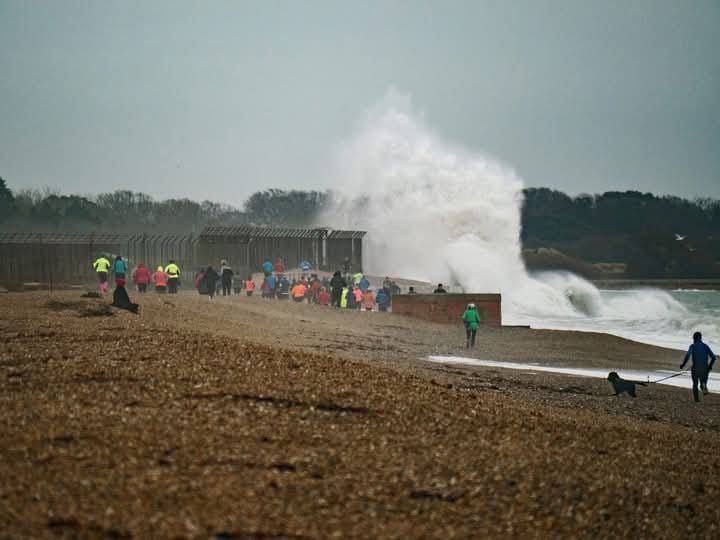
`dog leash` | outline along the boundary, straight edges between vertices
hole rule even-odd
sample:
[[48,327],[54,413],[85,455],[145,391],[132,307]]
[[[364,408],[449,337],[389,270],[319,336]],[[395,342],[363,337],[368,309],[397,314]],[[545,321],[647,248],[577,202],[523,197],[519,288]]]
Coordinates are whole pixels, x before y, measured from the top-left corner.
[[647,381],[650,383],[656,383],[661,382],[668,379],[676,377],[686,372],[683,371],[681,371],[679,372],[666,377],[653,381]]

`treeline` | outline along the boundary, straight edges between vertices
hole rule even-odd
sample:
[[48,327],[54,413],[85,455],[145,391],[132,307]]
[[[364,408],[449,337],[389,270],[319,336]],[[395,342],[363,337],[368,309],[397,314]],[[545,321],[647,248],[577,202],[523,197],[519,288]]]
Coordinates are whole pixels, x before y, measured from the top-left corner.
[[[592,277],[615,270],[619,277],[642,278],[695,278],[720,277],[720,201],[713,199],[690,200],[630,191],[571,197],[561,192],[544,188],[529,188],[524,191],[525,201],[522,211],[522,240],[528,263],[534,268],[566,267]],[[197,232],[207,225],[235,225],[244,224],[309,227],[327,203],[329,196],[328,192],[272,189],[252,194],[241,209],[209,201],[197,202],[186,199],[155,200],[146,194],[122,190],[91,197],[25,190],[14,193],[0,178],[0,229],[23,231],[69,231],[108,230],[127,232]]]
[[553,248],[567,255],[592,263],[624,263],[626,277],[649,278],[699,278],[720,276],[720,201],[708,198],[691,201],[673,196],[659,196],[635,191],[607,192],[600,195],[582,195],[571,197],[561,192],[544,188],[525,189],[525,202],[522,215],[522,241],[525,248]]
[[125,232],[196,232],[209,225],[237,225],[244,224],[293,226],[300,227],[312,224],[316,211],[326,202],[326,193],[310,191],[286,191],[274,189],[252,194],[241,210],[229,205],[208,201],[197,202],[184,198],[157,201],[147,194],[124,190],[92,196],[68,195],[51,191],[23,190],[14,193],[0,177],[0,229],[7,231],[18,231],[29,232],[106,230]]

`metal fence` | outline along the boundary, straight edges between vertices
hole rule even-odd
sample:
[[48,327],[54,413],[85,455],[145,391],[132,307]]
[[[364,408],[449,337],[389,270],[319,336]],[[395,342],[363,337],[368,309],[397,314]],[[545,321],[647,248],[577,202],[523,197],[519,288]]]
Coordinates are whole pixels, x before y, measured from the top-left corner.
[[301,261],[307,259],[317,268],[338,269],[347,256],[355,269],[362,264],[362,231],[335,231],[327,229],[295,229],[245,226],[241,227],[208,227],[198,235],[95,233],[0,233],[0,285],[6,285],[34,282],[64,284],[81,284],[94,282],[95,278],[92,262],[102,254],[112,257],[120,255],[125,259],[131,272],[141,262],[151,269],[167,264],[172,258],[179,266],[186,281],[200,268],[210,264],[217,265],[225,257],[240,275],[259,270],[262,261],[279,257],[284,259],[288,268],[296,267]]
[[73,233],[0,233],[0,283],[11,284],[33,282],[82,284],[95,280],[92,263],[101,253],[109,256],[122,255],[132,270],[141,262],[150,268],[166,264],[173,258],[181,268],[192,268],[196,265],[197,238],[190,235],[149,235],[145,234],[129,235],[106,233],[89,234]]

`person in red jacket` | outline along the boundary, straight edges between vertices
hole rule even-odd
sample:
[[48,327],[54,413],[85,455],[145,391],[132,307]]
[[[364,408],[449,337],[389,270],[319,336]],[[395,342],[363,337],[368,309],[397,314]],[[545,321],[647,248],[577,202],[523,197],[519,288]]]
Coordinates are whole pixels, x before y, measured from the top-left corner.
[[158,293],[162,294],[166,293],[168,281],[168,277],[164,270],[162,266],[158,266],[157,270],[152,276],[152,281],[155,285],[155,289]]
[[282,258],[278,257],[276,261],[273,269],[276,274],[280,275],[285,273],[285,266]]
[[136,269],[133,274],[133,281],[137,288],[140,293],[146,293],[148,284],[149,284],[151,277],[150,271],[147,269],[143,263],[139,263]]
[[326,306],[329,305],[330,301],[330,295],[324,287],[321,287],[320,291],[318,295],[318,304]]

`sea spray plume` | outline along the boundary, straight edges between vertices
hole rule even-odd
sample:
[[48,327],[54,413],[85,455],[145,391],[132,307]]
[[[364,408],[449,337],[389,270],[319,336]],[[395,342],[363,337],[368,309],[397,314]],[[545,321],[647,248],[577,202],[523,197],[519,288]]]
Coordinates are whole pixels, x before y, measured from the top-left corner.
[[506,323],[592,330],[598,317],[604,317],[622,331],[646,308],[645,320],[675,320],[687,314],[684,308],[668,294],[660,291],[643,291],[632,297],[606,302],[592,284],[572,274],[552,272],[530,277],[522,263],[520,238],[523,183],[512,169],[491,158],[445,142],[414,115],[408,99],[392,92],[366,115],[355,137],[341,148],[332,197],[320,222],[369,231],[364,243],[364,269],[372,274],[397,276],[458,285],[469,292],[499,292],[503,294],[503,318]]
[[[510,169],[491,159],[474,155],[461,148],[445,143],[412,115],[406,104],[393,95],[371,111],[363,123],[358,136],[342,149],[339,170],[327,221],[367,230],[365,256],[367,269],[374,273],[388,272],[403,276],[436,282],[456,280],[461,286],[478,290],[497,290],[509,274],[525,275],[520,255],[520,206],[522,202],[522,183]],[[504,275],[501,280],[496,279],[500,267]]]

